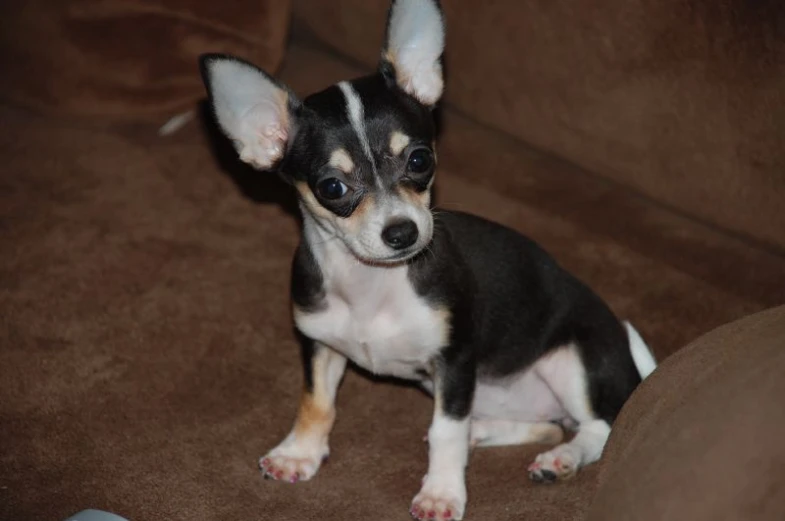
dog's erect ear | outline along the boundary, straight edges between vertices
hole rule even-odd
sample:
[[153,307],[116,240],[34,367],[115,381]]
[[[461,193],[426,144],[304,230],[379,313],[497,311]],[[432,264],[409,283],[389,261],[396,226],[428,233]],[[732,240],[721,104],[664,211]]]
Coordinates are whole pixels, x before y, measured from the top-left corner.
[[444,50],[445,30],[443,15],[437,0],[393,0],[388,17],[385,45],[382,56],[382,66],[391,65],[394,70],[395,80],[399,87],[425,105],[432,106],[440,99],[444,87],[441,59]]
[[272,169],[285,155],[286,147],[294,132],[294,115],[300,103],[290,90],[253,65],[238,59],[224,55],[208,54],[200,58],[202,74],[218,124],[234,144],[242,160],[260,169]]

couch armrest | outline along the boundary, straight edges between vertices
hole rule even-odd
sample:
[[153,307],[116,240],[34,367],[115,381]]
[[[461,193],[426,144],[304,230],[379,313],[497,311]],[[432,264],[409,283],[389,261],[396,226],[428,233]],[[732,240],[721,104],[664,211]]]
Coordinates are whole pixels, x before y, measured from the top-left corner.
[[785,520],[785,366],[785,305],[755,314],[712,331],[670,357],[635,392],[616,421],[606,448],[597,494],[587,517],[587,521],[722,520]]

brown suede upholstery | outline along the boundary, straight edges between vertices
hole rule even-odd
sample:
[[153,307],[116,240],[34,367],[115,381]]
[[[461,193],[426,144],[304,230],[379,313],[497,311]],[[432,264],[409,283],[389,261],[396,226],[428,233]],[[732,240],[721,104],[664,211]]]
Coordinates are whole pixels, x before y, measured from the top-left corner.
[[[30,97],[7,97],[18,106],[0,105],[0,235],[0,521],[60,520],[87,507],[110,510],[135,521],[266,519],[286,521],[370,518],[402,521],[426,466],[426,445],[421,441],[431,418],[432,401],[412,388],[369,379],[350,370],[340,392],[331,459],[313,481],[292,486],[262,481],[255,461],[289,431],[301,386],[299,351],[292,331],[288,293],[290,259],[299,238],[293,195],[278,179],[241,166],[226,141],[200,119],[165,139],[157,135],[160,114],[187,109],[198,90],[198,70],[164,43],[181,40],[162,29],[157,38],[128,37],[129,46],[113,49],[138,66],[172,60],[179,64],[168,87],[158,91],[130,81],[134,66],[118,79],[96,81],[93,66],[112,50],[94,42],[87,47],[92,65],[52,43],[58,69],[47,77],[16,63],[14,85],[29,85]],[[705,331],[749,314],[785,303],[785,257],[780,250],[692,218],[566,161],[544,154],[503,132],[447,107],[442,116],[436,200],[443,206],[474,212],[526,232],[605,298],[620,316],[631,319],[662,360]],[[662,395],[677,416],[681,387],[704,391],[672,365],[650,381],[628,409],[605,460],[580,471],[574,480],[552,486],[533,485],[525,476],[525,466],[543,446],[478,450],[470,458],[467,520],[577,521],[585,518],[601,475],[604,490],[634,493],[616,488],[628,465],[641,465],[623,447],[634,442],[637,415],[648,436],[656,436],[643,405]],[[193,2],[204,24],[225,36],[206,35],[188,53],[238,50],[253,59],[256,46],[237,34],[249,34],[265,1],[232,6],[234,16],[224,4]],[[362,72],[299,35],[287,55],[282,77],[302,94]],[[43,8],[41,25],[52,24],[53,38],[70,25]],[[727,204],[724,211],[739,222],[754,217],[739,205]],[[46,81],[59,78],[70,90],[53,99]],[[24,48],[19,30],[3,51],[5,57]],[[706,187],[721,201],[726,187],[714,180]],[[362,29],[381,38],[381,28],[367,18]],[[739,470],[734,460],[717,458],[728,473]],[[745,363],[729,340],[730,362]],[[781,448],[772,446],[770,465],[782,460]],[[115,3],[116,9],[157,4]],[[32,63],[46,62],[46,53],[39,50]]]
[[[747,2],[739,0],[620,0],[602,2],[497,0],[482,2],[443,1],[447,22],[447,102],[475,119],[569,160],[695,217],[785,249],[785,219],[781,208],[785,193],[785,2],[774,0]],[[296,0],[294,10],[304,26],[344,54],[372,66],[378,61],[387,0]]]
[[701,520],[780,521],[785,518],[785,451],[782,447],[782,437],[785,432],[785,377],[785,305],[724,326],[702,337],[669,358],[638,390],[627,404],[617,421],[604,454],[605,464],[599,476],[600,488],[586,521],[662,521],[674,519]]
[[71,116],[162,123],[172,116],[189,109],[204,96],[204,88],[195,67],[198,55],[206,51],[231,53],[249,59],[270,70],[276,70],[283,56],[289,19],[289,0],[210,2],[198,0],[180,0],[127,2],[118,0],[8,0],[0,3],[0,70],[0,100],[51,113]]
[[[283,520],[367,518],[402,520],[426,465],[426,451],[421,439],[431,417],[431,400],[414,390],[349,374],[341,390],[331,461],[312,482],[293,486],[261,481],[255,460],[288,432],[301,384],[298,349],[291,331],[287,289],[290,258],[299,236],[290,196],[279,181],[239,166],[222,140],[212,141],[196,124],[167,139],[157,138],[154,126],[98,128],[49,119],[5,108],[0,146],[5,162],[0,198],[4,247],[0,253],[0,439],[0,520],[60,519],[85,507],[104,508],[136,520],[265,518]],[[527,232],[604,296],[619,314],[634,321],[661,359],[707,329],[785,300],[785,263],[782,258],[686,219],[448,112],[443,122],[437,199],[446,206],[476,212]],[[582,470],[574,480],[554,486],[537,486],[525,478],[525,466],[542,446],[479,450],[470,458],[468,519],[580,520],[589,506],[600,464]],[[284,76],[301,93],[357,72],[321,52],[296,47],[290,51]],[[513,165],[519,174],[514,183],[494,185]],[[483,168],[489,179],[481,184],[471,170]],[[218,143],[219,160],[213,158],[212,143]]]

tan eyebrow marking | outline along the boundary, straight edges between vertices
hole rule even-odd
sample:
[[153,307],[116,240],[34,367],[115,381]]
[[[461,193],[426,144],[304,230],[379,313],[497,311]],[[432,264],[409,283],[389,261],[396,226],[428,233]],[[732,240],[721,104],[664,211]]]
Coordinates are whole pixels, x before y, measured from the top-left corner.
[[398,156],[406,147],[410,142],[410,137],[405,134],[397,130],[391,133],[389,148],[394,156]]
[[329,161],[329,165],[338,169],[347,174],[349,174],[354,171],[354,164],[350,156],[346,150],[342,148],[338,148],[332,152]]

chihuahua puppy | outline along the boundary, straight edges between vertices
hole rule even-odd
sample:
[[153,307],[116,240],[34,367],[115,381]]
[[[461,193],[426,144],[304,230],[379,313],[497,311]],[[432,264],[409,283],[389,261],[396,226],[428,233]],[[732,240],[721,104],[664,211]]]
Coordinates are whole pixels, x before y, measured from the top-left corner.
[[[304,231],[293,261],[291,284],[294,320],[305,355],[305,385],[294,426],[286,438],[259,461],[266,477],[291,482],[312,479],[329,451],[327,440],[334,422],[336,393],[348,360],[372,372],[418,381],[434,396],[435,408],[428,434],[429,452],[428,471],[409,511],[416,519],[463,519],[467,498],[464,476],[470,447],[546,442],[556,446],[538,456],[527,469],[532,480],[543,482],[565,479],[600,457],[615,417],[634,389],[655,367],[655,359],[632,325],[621,322],[595,293],[567,272],[534,242],[503,226],[464,213],[431,211],[431,191],[436,163],[432,110],[443,92],[442,59],[445,31],[440,4],[433,0],[395,0],[390,9],[380,63],[376,74],[336,84],[300,101],[291,90],[251,64],[225,55],[204,55],[200,63],[218,125],[234,143],[241,159],[261,170],[278,172],[298,192]],[[561,443],[564,427],[577,431],[569,443]]]

